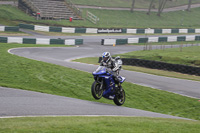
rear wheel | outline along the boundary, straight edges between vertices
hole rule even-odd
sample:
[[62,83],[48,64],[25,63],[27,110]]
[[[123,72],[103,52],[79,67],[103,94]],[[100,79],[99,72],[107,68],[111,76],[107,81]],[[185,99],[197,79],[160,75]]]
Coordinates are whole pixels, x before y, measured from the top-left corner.
[[122,91],[118,90],[118,91],[115,96],[114,100],[113,100],[116,105],[120,106],[124,104],[125,100],[125,92],[122,88]]
[[103,93],[103,89],[102,88],[104,87],[101,87],[101,84],[96,82],[97,81],[94,81],[91,88],[92,96],[96,99],[98,100],[102,97]]

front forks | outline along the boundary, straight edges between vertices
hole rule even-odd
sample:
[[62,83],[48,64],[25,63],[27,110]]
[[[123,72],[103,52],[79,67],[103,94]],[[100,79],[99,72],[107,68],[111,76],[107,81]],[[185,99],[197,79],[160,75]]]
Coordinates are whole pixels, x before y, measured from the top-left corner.
[[96,82],[100,84],[100,90],[104,89],[103,88],[103,85],[104,83],[102,78],[97,77]]

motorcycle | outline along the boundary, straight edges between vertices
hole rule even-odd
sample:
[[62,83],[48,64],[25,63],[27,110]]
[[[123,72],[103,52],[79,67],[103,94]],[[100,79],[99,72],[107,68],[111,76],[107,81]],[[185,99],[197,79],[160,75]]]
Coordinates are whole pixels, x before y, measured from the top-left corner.
[[103,97],[110,100],[113,100],[116,105],[120,106],[124,104],[125,100],[125,92],[121,85],[125,80],[125,77],[119,77],[120,79],[119,83],[120,85],[119,87],[118,84],[115,84],[115,80],[114,80],[112,71],[109,71],[106,67],[102,66],[100,66],[92,73],[94,77],[94,81],[91,88],[91,92],[93,97],[98,100],[102,98]]

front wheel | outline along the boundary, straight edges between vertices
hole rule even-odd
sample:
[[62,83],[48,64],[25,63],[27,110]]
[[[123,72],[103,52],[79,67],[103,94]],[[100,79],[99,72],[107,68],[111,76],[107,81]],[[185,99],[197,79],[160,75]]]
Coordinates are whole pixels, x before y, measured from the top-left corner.
[[122,91],[118,91],[115,96],[114,100],[113,100],[116,105],[120,106],[124,104],[125,100],[125,92],[122,88]]
[[91,88],[92,96],[96,99],[98,100],[102,97],[103,93],[103,89],[102,88],[104,87],[101,87],[101,84],[96,82],[97,81],[94,81]]

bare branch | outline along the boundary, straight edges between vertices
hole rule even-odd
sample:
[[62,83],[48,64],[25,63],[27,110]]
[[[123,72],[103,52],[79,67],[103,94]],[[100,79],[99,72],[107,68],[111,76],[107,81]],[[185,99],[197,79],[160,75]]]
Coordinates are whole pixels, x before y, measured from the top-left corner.
[[188,5],[187,11],[191,11],[191,8],[192,0],[189,0]]
[[132,1],[131,12],[135,11],[134,10],[135,0]]
[[152,0],[150,4],[149,9],[147,13],[149,16],[152,8],[152,6],[154,2],[154,0]]

